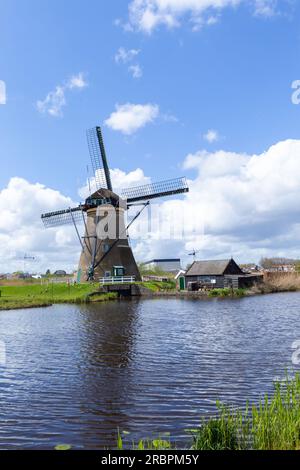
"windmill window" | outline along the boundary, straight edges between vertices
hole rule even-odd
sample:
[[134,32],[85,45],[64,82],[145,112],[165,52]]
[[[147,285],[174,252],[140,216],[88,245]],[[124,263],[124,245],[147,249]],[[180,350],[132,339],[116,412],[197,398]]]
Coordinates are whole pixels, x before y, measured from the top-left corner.
[[123,277],[125,273],[125,268],[122,266],[114,266],[113,268],[114,276],[117,277]]
[[103,248],[103,252],[106,253],[109,251],[110,245],[108,244],[104,244],[102,250]]

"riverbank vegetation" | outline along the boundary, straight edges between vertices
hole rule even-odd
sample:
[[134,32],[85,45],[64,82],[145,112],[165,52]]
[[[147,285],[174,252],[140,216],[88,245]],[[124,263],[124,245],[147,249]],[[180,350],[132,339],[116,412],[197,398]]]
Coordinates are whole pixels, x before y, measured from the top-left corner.
[[146,281],[138,283],[140,285],[154,292],[171,291],[175,291],[176,289],[176,283],[174,280],[170,279],[169,281]]
[[290,273],[268,273],[264,278],[264,282],[255,286],[251,290],[251,292],[256,293],[264,294],[280,292],[287,292],[300,291],[300,274],[296,272]]
[[85,303],[102,301],[116,299],[117,295],[114,293],[103,293],[99,292],[99,284],[74,284],[76,285],[62,283],[58,284],[52,283],[46,284],[36,284],[14,285],[0,286],[1,297],[0,298],[0,310],[16,308],[24,308],[44,306],[50,305],[56,303]]
[[[286,378],[283,382],[275,382],[272,396],[267,395],[256,404],[246,404],[244,410],[238,410],[233,407],[227,406],[217,403],[217,416],[203,422],[198,429],[187,430],[191,436],[191,440],[187,448],[194,450],[300,450],[300,375],[296,374],[293,379]],[[135,444],[130,444],[131,448],[139,450],[154,449],[154,450],[176,448],[175,444],[161,435],[156,439],[144,439]],[[127,436],[118,433],[117,449],[126,448]]]
[[200,428],[194,435],[192,448],[196,450],[242,450],[246,449],[267,450],[300,450],[300,377],[298,373],[294,379],[287,379],[281,383],[278,382],[274,384],[274,391],[271,397],[267,395],[257,404],[250,405],[248,403],[243,411],[238,410],[218,404],[219,416],[203,424]]
[[209,291],[208,294],[209,297],[241,297],[245,295],[246,295],[247,291],[246,289],[240,289],[242,288],[236,289],[225,288],[221,289],[217,288]]

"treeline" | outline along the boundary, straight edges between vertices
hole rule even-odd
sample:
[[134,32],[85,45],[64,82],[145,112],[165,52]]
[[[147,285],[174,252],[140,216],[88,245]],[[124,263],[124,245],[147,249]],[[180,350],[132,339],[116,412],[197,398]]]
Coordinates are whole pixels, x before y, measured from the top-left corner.
[[269,258],[265,257],[260,260],[260,266],[261,266],[265,269],[269,269],[275,267],[285,265],[292,265],[296,267],[298,269],[300,269],[300,260],[298,259],[294,259],[282,257],[273,257]]

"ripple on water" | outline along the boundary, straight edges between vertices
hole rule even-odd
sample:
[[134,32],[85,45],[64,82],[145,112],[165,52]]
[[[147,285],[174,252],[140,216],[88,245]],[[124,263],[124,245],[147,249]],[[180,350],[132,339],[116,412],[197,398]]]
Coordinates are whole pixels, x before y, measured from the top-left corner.
[[291,343],[300,337],[300,294],[293,293],[241,299],[236,301],[226,300],[193,301],[172,299],[142,300],[83,306],[66,305],[43,309],[0,312],[0,340],[5,341],[7,354],[7,365],[0,367],[0,449],[37,448],[50,448],[60,443],[67,443],[77,448],[100,448],[114,444],[117,428],[130,432],[130,440],[167,432],[181,441],[183,429],[197,426],[201,417],[215,412],[216,399],[242,406],[247,398],[254,400],[272,388],[272,381],[275,376],[284,376],[285,368],[291,366]]

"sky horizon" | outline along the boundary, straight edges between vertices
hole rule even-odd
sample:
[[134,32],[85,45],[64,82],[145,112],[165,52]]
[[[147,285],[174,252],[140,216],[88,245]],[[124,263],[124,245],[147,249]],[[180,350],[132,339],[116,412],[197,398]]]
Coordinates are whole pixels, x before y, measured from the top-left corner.
[[233,257],[239,262],[258,262],[262,256],[300,258],[300,224],[298,202],[300,194],[300,75],[298,61],[300,46],[300,5],[294,0],[131,0],[110,3],[103,7],[95,0],[73,0],[72,7],[57,0],[27,0],[26,5],[20,0],[2,0],[0,7],[2,22],[0,32],[0,153],[2,165],[0,176],[0,273],[22,270],[24,253],[36,257],[36,262],[28,265],[28,270],[43,272],[47,269],[76,269],[80,248],[72,227],[45,231],[40,220],[41,213],[63,209],[83,201],[87,179],[87,164],[91,173],[85,130],[99,124],[102,128],[115,189],[186,176],[191,190],[187,195],[157,200],[153,206],[153,213],[159,213],[162,220],[185,221],[185,236],[170,240],[164,235],[160,240],[155,230],[140,237],[138,224],[129,232],[137,261],[147,261],[154,258],[181,258],[184,265],[191,261],[190,252],[197,249],[199,259],[221,259]]

